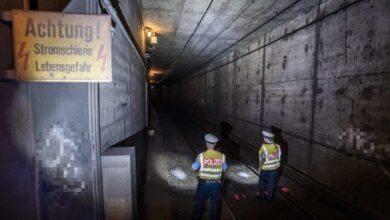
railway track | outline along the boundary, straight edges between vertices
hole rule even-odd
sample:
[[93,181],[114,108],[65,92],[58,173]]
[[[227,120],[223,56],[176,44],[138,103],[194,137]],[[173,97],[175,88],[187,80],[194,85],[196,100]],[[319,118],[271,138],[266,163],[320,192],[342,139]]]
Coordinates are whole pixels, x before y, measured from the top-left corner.
[[[227,209],[227,210],[232,218],[234,220],[238,220],[238,219],[232,208],[221,194],[220,198]],[[179,129],[184,138],[190,147],[193,153],[193,156],[196,157],[199,152],[197,152],[191,142],[188,138],[182,131],[183,130]]]
[[[300,186],[310,194],[314,194],[317,198],[312,199],[313,201],[306,204],[300,201],[300,199],[289,193],[282,192],[279,187],[277,187],[276,196],[291,204],[294,209],[306,217],[306,219],[330,219],[328,218],[339,219],[362,218],[369,219],[377,219],[376,217],[351,205],[338,197],[327,188],[288,164],[284,164],[282,176],[292,182]],[[211,132],[215,133],[219,133],[218,126],[206,120],[198,118],[193,115],[190,117],[182,117],[184,116],[176,113],[173,117],[175,122],[183,136],[191,148],[195,155],[198,153],[194,147],[192,142],[184,130],[190,126],[197,129],[203,133]],[[232,141],[239,144],[243,151],[247,151],[251,154],[257,155],[258,148],[239,137],[232,135]],[[248,158],[244,158],[240,156],[239,160],[241,164],[248,168],[252,173],[254,175],[258,176],[253,160],[248,161]],[[239,219],[235,213],[232,204],[229,203],[227,199],[221,196],[222,201],[226,204],[233,219]],[[184,124],[184,120],[180,120],[180,118],[192,119],[190,120],[186,120],[186,124]],[[319,209],[323,209],[323,211],[318,212]]]
[[[306,210],[294,200],[294,198],[287,195],[278,191],[276,191],[276,196],[281,198],[286,201],[292,203],[295,209],[306,217],[305,219],[318,219],[313,215]],[[189,138],[187,133],[182,131],[189,125],[184,126],[177,122],[177,119],[175,119],[175,124],[178,126],[181,133],[190,147],[193,153],[194,157],[200,152],[195,149],[193,142]],[[221,195],[221,199],[228,209],[228,211],[233,219],[240,219],[235,212],[235,211],[233,207],[223,195]],[[249,169],[254,175],[258,176],[254,167],[245,162],[246,161],[241,158],[240,159],[240,163]],[[204,132],[209,132],[211,131],[207,131],[204,127],[202,127],[198,124],[193,123],[191,124],[196,126],[196,127]]]

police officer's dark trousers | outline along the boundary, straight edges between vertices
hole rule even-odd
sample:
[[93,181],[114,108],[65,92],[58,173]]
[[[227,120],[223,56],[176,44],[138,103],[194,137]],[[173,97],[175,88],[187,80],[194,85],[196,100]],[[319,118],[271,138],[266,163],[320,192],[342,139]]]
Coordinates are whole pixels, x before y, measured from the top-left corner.
[[221,183],[220,181],[215,181],[199,180],[197,189],[196,194],[196,203],[193,212],[193,219],[195,220],[199,220],[203,217],[202,216],[205,206],[207,199],[210,198],[211,206],[211,220],[217,220],[219,215],[219,206],[220,202],[219,197],[220,193]]
[[272,201],[273,199],[275,185],[277,178],[278,174],[277,169],[273,170],[261,170],[259,178],[259,195],[261,198],[265,198],[264,195],[264,191],[265,179],[267,179],[268,185],[268,192],[267,201]]

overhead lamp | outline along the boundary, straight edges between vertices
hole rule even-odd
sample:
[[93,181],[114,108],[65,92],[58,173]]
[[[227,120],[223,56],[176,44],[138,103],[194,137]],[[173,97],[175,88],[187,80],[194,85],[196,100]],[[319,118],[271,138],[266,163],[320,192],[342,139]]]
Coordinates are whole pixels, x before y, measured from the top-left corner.
[[149,29],[146,33],[148,35],[146,36],[150,38],[151,36],[152,38],[152,33]]
[[151,44],[155,45],[158,44],[158,40],[157,36],[152,36],[151,39]]

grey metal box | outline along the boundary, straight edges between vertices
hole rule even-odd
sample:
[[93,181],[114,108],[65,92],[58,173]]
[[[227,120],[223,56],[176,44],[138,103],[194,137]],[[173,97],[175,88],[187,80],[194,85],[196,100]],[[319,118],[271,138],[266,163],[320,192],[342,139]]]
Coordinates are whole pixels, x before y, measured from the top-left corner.
[[107,150],[102,154],[102,169],[103,189],[105,220],[122,220],[137,219],[137,213],[136,180],[135,147],[115,147]]

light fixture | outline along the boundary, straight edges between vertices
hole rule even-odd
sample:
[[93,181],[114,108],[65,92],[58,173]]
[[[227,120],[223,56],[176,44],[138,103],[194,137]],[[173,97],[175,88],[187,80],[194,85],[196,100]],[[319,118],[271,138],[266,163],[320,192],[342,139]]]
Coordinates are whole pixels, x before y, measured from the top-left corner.
[[158,40],[157,36],[152,36],[151,39],[151,44],[156,45],[154,44],[158,44]]
[[148,38],[152,37],[152,33],[149,29],[146,33],[147,33],[147,37],[150,37]]

